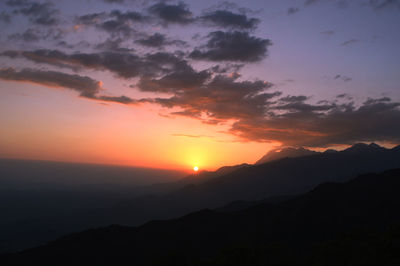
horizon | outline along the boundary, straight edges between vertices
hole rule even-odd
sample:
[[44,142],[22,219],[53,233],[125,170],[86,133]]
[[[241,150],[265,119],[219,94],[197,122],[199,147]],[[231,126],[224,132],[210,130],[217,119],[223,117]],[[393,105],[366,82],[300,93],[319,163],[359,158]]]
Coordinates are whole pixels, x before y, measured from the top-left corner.
[[8,0],[0,2],[0,25],[4,28],[0,40],[0,158],[49,161],[177,170],[191,172],[194,166],[211,171],[227,165],[252,164],[269,151],[285,147],[303,147],[318,151],[331,148],[342,149],[351,143],[374,142],[386,147],[400,145],[400,74],[400,54],[396,52],[400,44],[400,35],[395,25],[400,24],[400,3],[396,1],[333,0],[273,1],[256,0],[246,4],[242,1],[224,2],[207,1],[105,0],[88,0],[78,4],[67,0],[57,1]]
[[159,170],[165,170],[176,171],[190,175],[196,174],[197,171],[200,173],[204,171],[215,171],[223,167],[230,166],[235,166],[245,164],[251,165],[255,165],[262,156],[266,155],[270,152],[275,151],[279,152],[284,149],[288,148],[301,149],[301,148],[312,151],[319,152],[323,152],[327,150],[334,150],[340,152],[345,150],[358,144],[365,144],[367,145],[376,144],[381,147],[388,149],[392,149],[399,146],[394,144],[391,145],[372,142],[358,142],[353,144],[345,145],[339,145],[334,147],[326,148],[311,148],[299,146],[280,146],[275,149],[271,149],[267,151],[260,157],[255,161],[251,163],[245,162],[240,163],[235,165],[222,165],[215,168],[207,169],[201,168],[197,166],[199,170],[195,170],[194,172],[192,168],[163,168],[140,166],[128,164],[112,164],[91,162],[73,161],[61,161],[44,159],[18,158],[4,157],[0,157],[0,160],[24,161],[35,162],[42,162],[68,164],[78,164],[93,166],[101,166],[112,167],[119,168],[117,167],[126,168],[138,169]]

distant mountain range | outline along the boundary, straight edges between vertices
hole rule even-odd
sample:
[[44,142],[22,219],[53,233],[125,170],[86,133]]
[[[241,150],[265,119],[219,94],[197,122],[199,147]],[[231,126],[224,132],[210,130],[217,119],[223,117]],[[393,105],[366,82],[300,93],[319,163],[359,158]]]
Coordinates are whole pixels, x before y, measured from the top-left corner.
[[[257,165],[285,158],[293,158],[321,154],[323,152],[318,152],[303,148],[304,147],[284,147],[286,148],[275,149],[271,150],[255,163]],[[368,144],[362,143],[358,143],[343,151],[350,152],[373,152],[382,151],[386,149],[374,143]],[[327,149],[324,153],[336,153],[340,151],[331,149]],[[396,147],[399,148],[400,146]]]
[[[16,246],[25,248],[40,244],[64,234],[96,227],[101,227],[113,224],[136,226],[155,219],[171,219],[206,208],[212,209],[217,208],[230,211],[243,209],[258,203],[276,203],[307,191],[324,182],[344,182],[359,174],[371,172],[379,172],[391,169],[400,168],[400,145],[390,150],[375,144],[356,144],[344,151],[308,152],[304,149],[298,149],[286,150],[284,158],[272,160],[266,163],[253,165],[246,164],[229,167],[224,167],[214,172],[204,171],[175,182],[154,185],[141,188],[141,197],[133,192],[132,198],[97,206],[90,211],[70,212],[64,215],[49,213],[36,218],[34,214],[32,219],[18,220],[0,226],[0,244],[6,245],[8,239],[18,239],[20,244]],[[57,206],[57,201],[52,202],[53,208]],[[299,157],[300,152],[305,155]]]
[[390,169],[400,168],[400,148],[387,149],[374,144],[357,144],[345,150],[337,152],[313,153],[301,157],[277,159],[267,163],[255,165],[241,165],[230,168],[225,168],[223,174],[219,175],[215,173],[203,173],[209,177],[203,181],[199,175],[196,182],[190,182],[170,192],[160,196],[155,195],[136,198],[116,204],[107,210],[102,210],[97,214],[91,215],[95,221],[103,221],[103,224],[118,224],[137,225],[152,219],[159,219],[172,218],[186,213],[204,208],[217,208],[230,202],[239,200],[248,201],[255,201],[270,197],[285,195],[294,195],[306,192],[318,184],[329,181],[345,181],[358,174],[369,172],[378,172]]
[[369,265],[400,265],[400,168],[379,174],[362,175],[346,183],[326,182],[308,192],[291,199],[273,203],[269,202],[260,203],[240,211],[226,212],[207,210],[202,210],[174,220],[149,222],[139,227],[110,226],[102,229],[90,230],[61,238],[44,246],[0,257],[1,265],[124,265],[268,265],[315,265],[350,265],[354,266]]

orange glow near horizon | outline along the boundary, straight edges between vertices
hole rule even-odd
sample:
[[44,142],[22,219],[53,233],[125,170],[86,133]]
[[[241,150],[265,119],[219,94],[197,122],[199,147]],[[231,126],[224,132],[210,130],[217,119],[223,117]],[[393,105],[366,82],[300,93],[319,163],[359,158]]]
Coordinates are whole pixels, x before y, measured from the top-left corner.
[[[75,92],[63,92],[36,85],[8,83],[3,88],[3,93],[7,93],[7,99],[3,99],[0,109],[0,119],[2,123],[2,132],[0,136],[0,158],[12,158],[105,164],[123,165],[154,168],[175,169],[191,172],[194,166],[207,170],[215,170],[222,166],[246,163],[253,163],[277,144],[249,142],[238,142],[232,135],[225,133],[229,127],[203,124],[199,120],[177,116],[170,118],[163,117],[157,114],[171,111],[157,109],[152,105],[130,106],[118,104],[106,104],[81,98],[77,98]],[[52,99],[44,104],[40,99]]]

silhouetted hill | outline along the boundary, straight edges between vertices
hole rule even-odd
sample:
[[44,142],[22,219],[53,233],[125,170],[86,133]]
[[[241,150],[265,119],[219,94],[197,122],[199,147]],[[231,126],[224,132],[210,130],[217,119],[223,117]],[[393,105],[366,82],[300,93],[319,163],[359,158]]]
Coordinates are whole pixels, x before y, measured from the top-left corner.
[[162,196],[139,198],[122,202],[106,210],[102,210],[96,214],[92,214],[93,223],[101,221],[100,225],[114,224],[137,225],[152,219],[160,219],[173,218],[189,212],[207,208],[216,208],[234,201],[257,201],[270,197],[284,195],[294,195],[305,192],[318,184],[329,181],[345,181],[352,177],[362,173],[371,172],[377,172],[400,167],[400,150],[393,149],[377,148],[368,144],[366,149],[358,149],[358,144],[351,148],[335,153],[324,153],[294,158],[286,158],[259,165],[241,167],[225,175],[213,177],[204,182],[196,184],[190,184]]
[[301,147],[299,148],[287,147],[287,148],[271,150],[255,163],[256,165],[265,163],[285,158],[293,158],[311,155],[315,155],[320,153],[318,152],[312,151]]
[[399,265],[400,259],[400,192],[400,168],[379,174],[369,174],[360,176],[346,183],[329,182],[320,185],[304,195],[279,203],[263,203],[238,212],[224,213],[216,211],[204,210],[170,221],[153,221],[139,227],[110,226],[106,228],[87,231],[67,236],[43,246],[13,255],[2,256],[1,265],[357,265]]
[[52,207],[60,210],[56,212],[51,211],[37,219],[32,219],[12,221],[1,226],[2,237],[0,241],[0,246],[7,247],[11,239],[18,244],[28,239],[30,246],[34,243],[40,243],[63,234],[95,227],[101,227],[116,224],[134,226],[142,224],[150,220],[175,218],[185,214],[206,208],[218,208],[236,200],[236,203],[229,208],[239,210],[252,205],[264,199],[284,195],[293,196],[307,191],[321,183],[329,181],[345,181],[359,174],[369,172],[377,172],[400,167],[400,151],[399,147],[392,149],[378,148],[373,145],[364,145],[362,151],[356,144],[353,148],[342,151],[317,154],[294,158],[286,158],[259,165],[240,165],[232,167],[225,167],[215,172],[203,172],[172,183],[151,186],[142,189],[141,193],[147,193],[148,195],[138,197],[135,191],[128,199],[116,201],[110,201],[106,204],[99,206],[94,198],[96,209],[87,209],[83,211],[63,213],[62,208],[57,208],[56,202],[49,201]]
[[[36,161],[14,160],[5,160],[0,160],[1,175],[0,186],[0,252],[19,250],[39,245],[62,235],[101,225],[105,226],[110,224],[107,217],[114,205],[124,206],[124,202],[135,201],[136,215],[144,222],[151,218],[151,209],[148,214],[141,206],[147,206],[154,201],[158,209],[158,196],[164,195],[182,188],[189,184],[199,184],[220,175],[229,173],[247,165],[246,164],[223,167],[213,172],[205,171],[187,176],[176,181],[142,186],[158,180],[174,180],[182,176],[182,172],[156,169],[143,169],[128,167],[108,166]],[[127,206],[128,213],[133,206]],[[175,173],[176,177],[172,177]]]
[[362,143],[359,143],[355,144],[349,148],[343,151],[348,153],[350,152],[355,153],[369,153],[385,151],[386,149],[374,143],[368,144]]

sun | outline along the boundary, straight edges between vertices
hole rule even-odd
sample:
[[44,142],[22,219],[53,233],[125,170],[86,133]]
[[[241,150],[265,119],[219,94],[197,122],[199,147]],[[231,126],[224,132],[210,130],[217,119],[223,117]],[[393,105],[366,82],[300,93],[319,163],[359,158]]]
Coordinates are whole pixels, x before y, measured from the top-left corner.
[[199,167],[198,166],[194,166],[193,169],[196,173],[199,169]]

